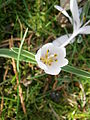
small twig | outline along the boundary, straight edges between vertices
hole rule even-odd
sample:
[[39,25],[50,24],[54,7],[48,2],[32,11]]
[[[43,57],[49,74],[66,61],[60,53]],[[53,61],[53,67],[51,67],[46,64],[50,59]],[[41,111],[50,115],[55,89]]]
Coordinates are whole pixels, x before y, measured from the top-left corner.
[[8,75],[9,66],[7,66],[3,77],[4,82],[6,79],[7,73]]
[[17,86],[19,86],[19,94],[21,102],[21,103],[23,110],[24,114],[26,114],[26,110],[23,97],[22,90],[22,89],[19,83],[18,74],[16,70],[16,66],[15,61],[16,60],[12,59],[12,63],[14,74],[15,72],[17,82]]
[[0,116],[2,113],[4,102],[3,95],[2,97],[0,109]]
[[45,94],[48,89],[49,85],[49,81],[47,77],[47,82],[44,89],[43,94]]
[[45,41],[45,43],[51,42],[49,41],[55,38],[53,37],[55,36],[50,35]]
[[42,46],[41,44],[40,46],[33,48],[32,51],[35,51],[41,48]]
[[55,80],[54,85],[53,83],[53,88],[52,88],[54,91],[58,82],[58,80]]
[[[12,63],[14,74],[16,75],[17,85],[19,88],[19,95],[21,103],[23,110],[24,114],[26,114],[26,110],[23,97],[22,90],[22,89],[19,83],[19,79],[18,74],[16,68],[15,60],[13,59],[12,58]],[[10,48],[13,47],[13,36],[11,36],[11,41],[10,39],[9,46]]]
[[49,105],[51,109],[51,111],[57,120],[60,120],[60,118],[56,112],[54,110],[51,104],[49,102]]
[[83,95],[83,106],[82,104],[83,108],[84,108],[86,104],[86,96],[84,90],[84,89],[81,83],[80,82],[79,86],[82,91]]
[[11,34],[11,39],[9,39],[9,48],[12,48],[13,46],[13,36]]
[[[11,38],[4,40],[0,43],[2,44],[9,43],[9,41]],[[13,42],[20,41],[22,39],[20,38],[13,38]]]
[[66,87],[63,85],[61,86],[60,86],[55,89],[56,91],[60,91],[62,89]]
[[30,51],[30,47],[31,39],[34,33],[31,33],[29,37],[27,43],[28,41],[28,51]]
[[53,88],[51,89],[55,90],[58,82],[58,80],[56,80],[57,76],[55,76],[55,81],[53,85]]

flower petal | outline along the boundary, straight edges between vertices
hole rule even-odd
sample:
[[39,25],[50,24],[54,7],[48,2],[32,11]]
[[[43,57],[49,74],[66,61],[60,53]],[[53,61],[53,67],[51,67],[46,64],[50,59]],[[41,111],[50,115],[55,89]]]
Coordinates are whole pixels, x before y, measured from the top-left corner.
[[65,57],[64,59],[60,59],[59,66],[62,67],[66,66],[68,63],[68,61]]
[[66,57],[66,48],[64,47],[58,47],[60,48],[55,50],[58,50],[56,52],[61,60],[62,59],[65,57]]
[[53,67],[49,68],[48,68],[44,70],[45,72],[46,73],[52,75],[58,75],[60,73],[61,69],[62,68],[57,68],[57,69]]
[[79,34],[90,34],[90,26],[85,26],[79,29]]
[[[61,47],[59,46],[61,46],[70,38],[72,34],[67,34],[69,35],[64,35],[58,38],[55,38],[57,39],[52,42],[55,46]],[[70,44],[74,42],[75,40],[75,38],[72,38],[70,42]]]
[[41,53],[41,48],[40,48],[35,56],[36,62],[37,60],[38,66],[42,69],[46,69],[46,65],[44,64],[40,61]]
[[57,54],[61,59],[65,57],[66,57],[66,48],[64,47],[58,47],[53,45],[53,49],[50,50],[51,54]]
[[46,43],[48,44],[43,45],[41,49],[42,49],[41,52],[41,56],[44,56],[49,48],[49,50],[52,49],[53,45],[52,43]]
[[74,22],[73,20],[74,24],[73,22],[74,26],[74,30],[79,28],[80,27],[80,23],[79,12],[77,2],[76,0],[70,0],[70,9],[72,13],[73,18]]
[[64,43],[63,41],[63,45],[62,43],[60,47],[64,47],[69,44],[72,43],[75,38],[79,33],[79,31],[75,31],[77,32],[73,32],[73,34],[69,37],[71,38],[68,38]]
[[52,64],[52,66],[48,66],[46,67],[48,68],[43,70],[48,74],[54,75],[58,75],[60,73],[61,69],[61,67],[66,66],[68,64],[68,60],[66,59],[59,59],[58,63],[54,64],[56,63]]
[[70,39],[68,38],[72,35],[71,34],[65,35],[67,34],[61,36],[57,38],[55,38],[57,39],[53,41],[53,43],[54,45],[59,47],[66,41],[68,40],[66,39]]
[[48,43],[44,45],[43,46],[41,49],[41,56],[44,56],[49,48],[50,54],[52,54],[52,55],[56,53],[57,54],[61,55],[61,56],[63,59],[66,55],[66,48],[64,47],[60,47],[59,45],[59,47],[56,45],[52,43]]
[[57,5],[54,6],[54,7],[61,12],[67,17],[68,17],[68,18],[72,24],[72,19],[66,11],[67,10],[65,10],[61,7]]

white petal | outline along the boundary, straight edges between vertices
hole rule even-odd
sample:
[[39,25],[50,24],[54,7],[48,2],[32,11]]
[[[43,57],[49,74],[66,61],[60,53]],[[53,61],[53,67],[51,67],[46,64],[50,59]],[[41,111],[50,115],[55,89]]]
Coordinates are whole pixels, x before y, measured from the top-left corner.
[[[64,35],[58,38],[55,38],[57,39],[52,42],[54,45],[59,47],[61,46],[65,47],[62,45],[65,45],[63,44],[67,42],[70,37],[71,39],[72,34],[67,34],[69,35]],[[69,41],[70,44],[74,42],[75,40],[75,38],[72,38],[70,42]]]
[[80,17],[80,16],[83,10],[82,6],[81,8],[79,8],[78,12],[79,10],[79,19]]
[[50,68],[48,68],[44,70],[45,72],[46,73],[52,75],[58,75],[60,73],[61,69],[62,68],[57,68],[57,69],[52,67]]
[[38,66],[42,69],[46,69],[46,65],[44,64],[40,61],[41,53],[41,47],[37,52],[37,54],[35,56],[36,62],[37,60]]
[[90,34],[90,26],[85,26],[81,28],[79,30],[80,35],[81,34]]
[[63,59],[61,59],[59,63],[59,66],[62,67],[67,65],[68,64],[68,60],[65,58]]
[[38,61],[40,59],[41,55],[41,47],[37,52],[37,54],[35,56],[36,61]]
[[44,45],[43,45],[41,49],[41,56],[44,56],[46,53],[48,49],[52,49],[53,45],[52,43],[48,43]]
[[52,43],[48,43],[44,45],[43,45],[41,49],[41,56],[45,56],[46,53],[49,48],[50,54],[53,54],[51,55],[56,54],[62,55],[60,56],[64,58],[66,55],[66,48],[63,47],[59,47]]
[[54,6],[54,7],[61,12],[67,17],[68,17],[68,18],[72,24],[72,19],[66,11],[67,10],[65,10],[61,7],[57,5]]
[[56,52],[61,59],[65,57],[66,57],[66,48],[64,47],[60,47]]
[[55,38],[57,39],[52,42],[55,46],[59,46],[59,47],[66,41],[68,40],[66,39],[70,39],[68,38],[72,35],[71,34],[65,35],[67,34],[61,36],[57,38]]
[[50,66],[48,66],[46,67],[48,68],[43,70],[48,74],[54,75],[58,75],[60,72],[61,71],[61,67],[66,66],[68,64],[68,60],[66,59],[63,59],[59,60],[59,62],[55,64],[55,63]]
[[80,27],[80,23],[79,12],[77,2],[76,0],[70,0],[70,9],[72,13],[73,18],[74,22],[73,20],[74,24],[74,29],[75,29]]
[[63,43],[60,47],[64,47],[72,42],[72,40],[76,39],[75,38],[79,33],[79,31],[77,31],[73,33],[69,39],[68,39],[64,42]]
[[64,47],[59,47],[52,45],[54,46],[52,50],[50,50],[52,54],[56,54],[61,58],[67,57],[66,56],[66,48]]
[[[66,56],[66,48],[64,47],[61,48],[60,46],[59,48],[55,48],[54,53],[52,54],[57,54],[57,58],[56,56],[57,62],[54,61],[52,64],[52,68],[53,67],[57,68],[63,66],[65,64],[63,63]],[[56,51],[55,52],[55,50],[56,50]],[[51,66],[50,65],[50,67],[51,67]]]

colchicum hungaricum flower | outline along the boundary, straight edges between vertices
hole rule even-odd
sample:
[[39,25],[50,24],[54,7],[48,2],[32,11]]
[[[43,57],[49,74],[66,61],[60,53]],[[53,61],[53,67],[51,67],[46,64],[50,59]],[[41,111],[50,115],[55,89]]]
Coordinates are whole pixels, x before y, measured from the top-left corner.
[[69,39],[67,35],[65,35],[61,37],[56,39],[53,43],[56,45],[61,46],[65,46],[71,42],[73,42],[73,39],[79,34],[90,34],[90,26],[88,24],[90,21],[90,20],[83,25],[83,20],[80,20],[80,13],[78,8],[77,1],[75,0],[70,0],[70,8],[72,15],[72,17],[70,17],[68,13],[61,7],[57,5],[55,5],[55,8],[64,14],[70,21],[73,26],[73,32],[69,37]]
[[55,44],[51,43],[48,43],[44,45],[38,50],[36,56],[35,54],[35,58],[37,62],[39,67],[45,71],[45,73],[53,75],[55,75],[59,74],[60,70],[61,72],[61,67],[62,67],[68,64],[68,60],[64,57],[66,57],[66,49],[63,47],[58,47],[53,45]]

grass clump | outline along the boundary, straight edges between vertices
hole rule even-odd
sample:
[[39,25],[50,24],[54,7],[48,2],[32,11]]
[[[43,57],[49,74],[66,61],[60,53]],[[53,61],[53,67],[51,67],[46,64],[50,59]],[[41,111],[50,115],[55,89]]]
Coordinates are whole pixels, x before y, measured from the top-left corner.
[[[20,77],[18,76],[20,80],[19,84],[22,89],[21,91],[23,98],[24,103],[26,112],[24,113],[22,106],[17,89],[17,77],[14,70],[12,63],[12,59],[0,58],[0,115],[0,120],[9,120],[7,119],[14,120],[55,120],[89,120],[90,116],[90,79],[76,76],[62,71],[58,77],[47,75],[35,65],[29,63],[21,62],[19,64],[19,69]],[[55,4],[60,4],[58,0],[50,0],[52,1],[46,0],[24,0],[20,1],[16,0],[0,0],[0,26],[1,24],[0,31],[0,48],[10,48],[10,46],[19,47],[24,33],[26,28],[28,27],[28,32],[23,45],[23,49],[34,53],[44,44],[53,41],[57,37],[65,33],[65,29],[61,28],[61,24],[57,21],[57,16],[60,17],[54,7]],[[89,49],[90,41],[90,36],[85,36],[84,35],[76,38],[80,43],[75,42],[75,43],[67,47],[67,57],[69,60],[71,65],[90,72],[90,61],[89,57],[90,47]],[[88,19],[90,15],[90,6],[84,15]],[[66,28],[67,29],[69,23],[67,23]],[[71,26],[68,32],[72,30]]]

